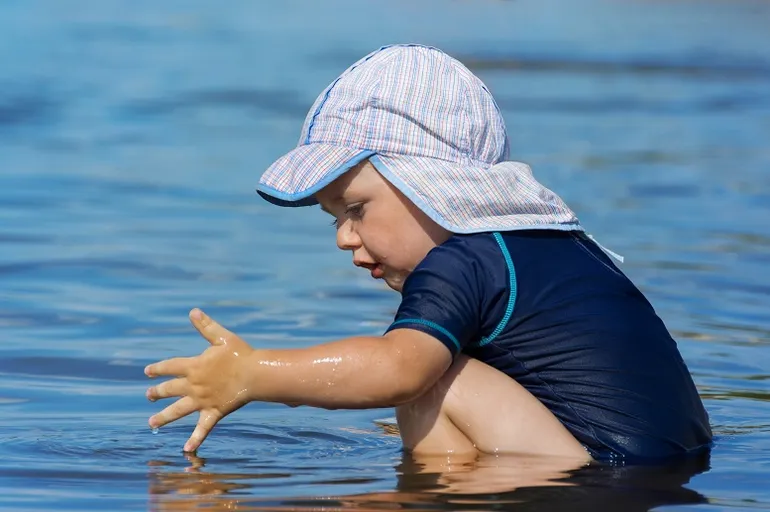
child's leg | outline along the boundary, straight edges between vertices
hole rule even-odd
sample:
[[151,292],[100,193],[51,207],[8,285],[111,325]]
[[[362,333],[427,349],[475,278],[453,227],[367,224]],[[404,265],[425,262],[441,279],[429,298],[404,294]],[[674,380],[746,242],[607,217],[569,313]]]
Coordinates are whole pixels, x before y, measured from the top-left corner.
[[419,455],[438,455],[472,453],[513,453],[567,457],[590,461],[590,456],[572,435],[548,409],[528,391],[507,375],[477,360],[460,355],[435,386],[414,402],[397,407],[396,414],[404,447]]

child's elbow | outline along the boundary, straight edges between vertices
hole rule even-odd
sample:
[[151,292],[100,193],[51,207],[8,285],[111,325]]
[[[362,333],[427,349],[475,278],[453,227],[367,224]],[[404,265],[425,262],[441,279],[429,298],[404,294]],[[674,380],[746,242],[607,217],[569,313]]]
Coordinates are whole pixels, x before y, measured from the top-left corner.
[[389,347],[389,368],[388,375],[391,406],[399,406],[415,401],[435,386],[451,365],[452,357],[449,351],[434,338],[424,333],[408,329],[400,329],[390,332],[385,336],[392,342]]
[[428,390],[413,383],[405,383],[397,387],[390,398],[388,406],[395,407],[410,403],[416,400]]
[[438,375],[427,372],[424,368],[410,368],[411,365],[405,365],[398,368],[393,374],[390,401],[392,402],[389,406],[398,406],[410,403],[418,399],[434,387],[443,372],[438,373]]

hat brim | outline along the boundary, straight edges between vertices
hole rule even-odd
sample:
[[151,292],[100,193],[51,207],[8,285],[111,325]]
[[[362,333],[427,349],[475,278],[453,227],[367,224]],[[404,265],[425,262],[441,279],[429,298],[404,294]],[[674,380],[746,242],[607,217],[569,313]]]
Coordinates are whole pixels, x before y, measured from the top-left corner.
[[577,218],[558,196],[535,180],[528,165],[520,162],[505,161],[490,165],[469,163],[465,164],[416,155],[389,155],[361,149],[322,143],[313,143],[299,146],[278,160],[262,175],[257,190],[264,199],[279,206],[298,207],[318,204],[314,195],[361,161],[368,159],[380,174],[437,224],[454,233],[468,233],[528,229],[583,230]]
[[355,165],[375,154],[374,151],[322,143],[310,143],[296,148],[273,163],[261,177],[257,189],[260,196],[271,203],[279,206],[290,207],[310,206],[318,203],[313,195],[328,185]]

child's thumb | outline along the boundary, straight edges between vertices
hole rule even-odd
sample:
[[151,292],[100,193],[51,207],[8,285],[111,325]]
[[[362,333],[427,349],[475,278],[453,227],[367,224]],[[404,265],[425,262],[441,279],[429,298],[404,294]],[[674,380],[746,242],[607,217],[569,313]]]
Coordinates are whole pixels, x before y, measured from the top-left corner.
[[197,308],[190,311],[189,317],[193,325],[206,340],[213,345],[222,345],[234,335],[204,313],[204,312]]

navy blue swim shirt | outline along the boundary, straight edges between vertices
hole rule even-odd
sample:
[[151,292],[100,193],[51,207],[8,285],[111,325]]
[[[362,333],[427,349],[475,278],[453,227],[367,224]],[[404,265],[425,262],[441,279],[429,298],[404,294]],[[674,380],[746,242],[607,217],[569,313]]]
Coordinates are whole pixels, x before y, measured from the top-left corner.
[[408,328],[426,332],[441,341],[455,356],[462,352],[509,375],[542,402],[559,419],[596,460],[629,463],[664,460],[709,449],[711,432],[707,415],[688,370],[667,328],[640,291],[584,233],[543,230],[455,235],[429,253],[404,282],[401,303],[390,329]]

